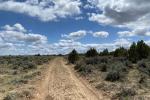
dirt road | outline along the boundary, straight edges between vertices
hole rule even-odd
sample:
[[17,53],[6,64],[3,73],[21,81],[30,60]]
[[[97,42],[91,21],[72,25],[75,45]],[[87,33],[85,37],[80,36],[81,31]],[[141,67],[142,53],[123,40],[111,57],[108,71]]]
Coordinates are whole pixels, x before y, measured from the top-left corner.
[[103,100],[105,99],[101,97],[103,96],[99,94],[90,87],[90,85],[88,85],[76,77],[76,76],[73,70],[72,70],[70,65],[66,65],[66,61],[62,58],[56,58],[50,62],[49,65],[49,69],[45,72],[46,74],[46,76],[41,83],[39,83],[38,91],[34,99],[35,100]]

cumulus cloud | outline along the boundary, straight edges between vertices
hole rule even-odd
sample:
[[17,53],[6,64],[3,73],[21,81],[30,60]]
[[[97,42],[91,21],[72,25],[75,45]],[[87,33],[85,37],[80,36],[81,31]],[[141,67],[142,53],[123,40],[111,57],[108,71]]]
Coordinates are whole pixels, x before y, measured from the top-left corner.
[[0,32],[0,36],[3,41],[8,42],[22,42],[37,43],[43,43],[47,42],[47,37],[39,34],[29,33],[27,31],[21,24],[17,23],[12,26],[8,25],[3,26],[1,31]]
[[79,31],[68,33],[70,34],[62,34],[62,38],[63,37],[73,40],[79,39],[85,36],[88,32],[84,30],[79,30]]
[[36,46],[36,50],[42,50],[41,48],[44,44],[44,46],[47,45],[47,37],[43,35],[39,34],[31,33],[20,24],[18,23],[15,24],[11,26],[12,25],[6,25],[1,28],[0,33],[0,48],[2,51],[0,51],[1,52],[2,52],[1,55],[7,54],[11,53],[9,54],[25,54],[25,52],[27,52],[26,54],[30,54],[31,52],[34,53],[33,51],[35,46]]
[[24,14],[28,15],[32,17],[36,17],[42,21],[49,21],[58,20],[58,18],[66,18],[68,16],[72,16],[80,14],[81,12],[80,8],[81,4],[80,0],[27,0],[19,2],[18,0],[1,0],[0,3],[0,10],[6,11],[10,11]]
[[[6,55],[13,54],[17,55],[24,54],[30,55],[28,54],[38,54],[36,53],[45,54],[66,54],[75,49],[79,52],[82,53],[86,52],[89,48],[93,47],[97,49],[98,51],[102,51],[103,49],[108,48],[110,52],[111,51],[117,48],[122,46],[127,48],[130,46],[131,42],[130,40],[122,38],[109,43],[93,44],[94,43],[88,44],[79,42],[77,39],[72,39],[64,37],[57,42],[51,44],[47,42],[47,37],[39,34],[32,33],[28,33],[28,30],[26,29],[20,24],[20,26],[24,28],[26,31],[27,32],[22,32],[22,31],[15,28],[13,28],[17,25],[5,25],[10,27],[8,29],[4,26],[3,26],[1,31],[0,32],[0,51],[1,55]],[[73,32],[68,35],[69,37],[74,38],[80,37],[85,35],[86,31],[76,31],[78,32]]]
[[17,23],[16,24],[12,26],[8,25],[6,25],[2,27],[4,30],[11,31],[15,31],[26,32],[26,30],[21,24]]
[[140,36],[150,36],[150,31],[146,29],[135,29],[131,31],[122,31],[118,32],[118,35],[121,37],[130,37],[139,35]]
[[82,38],[88,34],[92,34],[94,38],[95,37],[107,38],[109,35],[109,33],[105,31],[100,31],[96,32],[84,30],[79,30],[79,31],[68,33],[70,34],[62,34],[62,37],[65,38],[72,40],[77,40]]
[[8,55],[10,54],[17,55],[28,54],[26,55],[33,54],[38,54],[36,53],[45,54],[66,54],[70,52],[71,50],[75,48],[76,49],[81,53],[86,52],[87,49],[89,49],[89,47],[94,47],[98,50],[102,50],[104,47],[105,45],[105,48],[113,49],[114,48],[114,44],[110,43],[106,44],[84,44],[78,41],[77,40],[83,37],[88,33],[91,33],[91,31],[80,30],[75,32],[72,32],[66,35],[63,35],[61,39],[57,42],[53,43],[48,43],[47,37],[43,35],[39,34],[31,33],[20,24],[18,23],[17,23],[13,25],[6,25],[1,28],[0,33],[0,51],[1,55]]
[[[142,32],[144,33],[140,33],[140,34],[147,35],[149,33],[150,25],[149,27],[150,22],[149,17],[150,19],[150,1],[148,0],[116,0],[89,0],[87,1],[93,5],[93,6],[99,10],[99,13],[91,13],[89,19],[90,21],[94,21],[100,23],[98,24],[111,25],[116,27],[127,28],[131,30],[135,30],[133,31],[140,29],[144,30],[148,30],[148,32],[146,31]],[[135,32],[133,33],[139,35],[139,33],[140,32]],[[127,34],[130,32],[123,32],[123,34]]]
[[96,32],[92,33],[94,37],[100,37],[105,38],[109,36],[109,33],[105,31],[98,31],[100,32]]

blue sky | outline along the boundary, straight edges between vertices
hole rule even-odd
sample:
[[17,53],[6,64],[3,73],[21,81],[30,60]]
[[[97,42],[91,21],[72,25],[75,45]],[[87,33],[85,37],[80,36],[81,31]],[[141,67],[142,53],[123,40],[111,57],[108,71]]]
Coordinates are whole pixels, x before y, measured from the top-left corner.
[[[111,51],[121,46],[128,48],[133,41],[137,41],[143,39],[146,43],[150,44],[150,21],[149,19],[150,15],[150,11],[145,10],[150,8],[150,1],[144,0],[146,1],[133,0],[131,3],[130,0],[117,0],[119,1],[111,0],[87,0],[83,2],[82,0],[22,0],[2,0],[0,3],[0,40],[1,42],[0,47],[0,51],[1,55],[7,55],[12,54],[10,55],[27,54],[35,54],[39,53],[44,54],[58,54],[60,53],[65,54],[69,52],[74,48],[78,50],[78,52],[84,52],[88,49],[92,47],[96,48],[98,51],[102,51],[103,49],[107,48]],[[138,3],[141,4],[137,8]],[[128,4],[128,6],[125,5]]]

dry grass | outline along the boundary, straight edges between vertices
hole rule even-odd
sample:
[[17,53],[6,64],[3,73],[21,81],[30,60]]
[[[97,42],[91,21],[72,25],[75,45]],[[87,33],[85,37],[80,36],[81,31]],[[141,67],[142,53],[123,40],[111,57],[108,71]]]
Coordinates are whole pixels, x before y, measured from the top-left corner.
[[0,92],[0,100],[30,100],[32,97],[32,92],[34,89],[34,85],[31,84],[38,79],[40,77],[42,69],[47,66],[43,65],[48,62],[52,57],[48,56],[6,56],[8,57],[4,56],[6,57],[0,57]]
[[[108,95],[112,97],[112,100],[117,100],[115,99],[124,100],[131,100],[134,98],[148,98],[148,97],[150,94],[150,84],[149,86],[150,81],[149,70],[150,60],[148,59],[143,60],[138,62],[137,64],[133,64],[126,59],[127,58],[123,58],[115,57],[116,58],[110,57],[94,57],[92,58],[86,58],[79,61],[75,68],[79,74],[84,76],[90,83],[98,89],[98,90],[103,91]],[[90,72],[85,71],[88,70],[89,70],[90,68]],[[143,100],[148,100],[146,99],[142,99]],[[136,99],[136,100],[140,100],[140,99]]]

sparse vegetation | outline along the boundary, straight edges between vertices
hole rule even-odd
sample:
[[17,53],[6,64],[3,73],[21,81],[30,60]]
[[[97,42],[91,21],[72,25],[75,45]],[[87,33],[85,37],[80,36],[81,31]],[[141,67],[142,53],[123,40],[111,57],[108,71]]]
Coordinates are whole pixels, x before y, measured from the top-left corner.
[[[49,56],[36,55],[34,56],[1,56],[0,59],[0,91],[0,95],[3,95],[4,99],[5,100],[25,100],[21,98],[25,97],[24,98],[28,97],[29,100],[29,96],[30,98],[32,94],[30,92],[23,89],[22,90],[21,88],[19,92],[15,89],[19,89],[20,87],[23,87],[28,86],[29,82],[36,80],[37,77],[41,75],[41,69],[43,65],[42,64],[48,63],[48,61],[53,57]],[[13,92],[16,91],[18,92]]]
[[[75,64],[74,69],[82,76],[89,80],[90,83],[94,85],[97,89],[101,89],[103,91],[110,93],[113,99],[113,96],[121,100],[127,99],[135,96],[144,95],[150,94],[149,89],[150,91],[150,84],[149,86],[150,80],[150,47],[142,41],[138,41],[137,43],[133,43],[128,50],[122,47],[116,49],[116,50],[109,52],[108,49],[104,49],[103,51],[99,53],[93,48],[89,49],[85,54],[78,54],[78,53],[75,49],[66,56],[69,62],[70,63]],[[21,91],[15,90],[20,88],[21,85],[21,87],[26,86],[32,81],[36,80],[37,76],[41,76],[41,66],[46,63],[51,59],[51,56],[43,56],[39,54],[38,54],[34,56],[1,56],[0,59],[0,88],[0,95],[3,94],[4,100],[15,100],[19,98],[25,97],[32,98],[32,94],[28,91],[20,89],[20,90]],[[58,55],[61,56],[63,55]]]
[[128,100],[129,98],[132,99],[130,98],[136,95],[136,93],[135,89],[131,88],[122,88],[121,92],[117,94],[120,100],[121,99],[122,100],[127,99]]
[[[150,77],[150,47],[142,40],[135,43],[134,41],[128,50],[123,47],[117,48],[116,50],[109,52],[108,49],[104,49],[103,51],[98,54],[98,52],[93,48],[89,50],[84,54],[86,55],[82,55],[82,59],[79,60],[74,68],[76,71],[88,79],[90,83],[92,83],[98,89],[102,89],[100,90],[106,91],[112,94],[112,99],[115,94],[119,100],[129,99],[129,100],[134,98],[134,96],[138,95],[142,96],[144,94],[138,94],[137,92],[142,90],[145,93],[150,94],[149,89],[150,91],[150,86],[149,84],[150,80],[149,75]],[[130,88],[121,88],[126,84],[128,86],[125,86]]]

